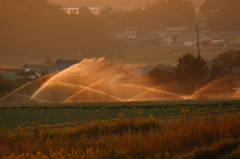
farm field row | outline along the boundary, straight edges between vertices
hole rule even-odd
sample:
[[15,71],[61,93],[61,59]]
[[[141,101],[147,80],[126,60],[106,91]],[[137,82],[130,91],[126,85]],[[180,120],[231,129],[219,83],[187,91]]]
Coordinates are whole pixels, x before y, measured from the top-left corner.
[[148,117],[151,115],[154,117],[158,117],[162,120],[168,119],[173,119],[182,114],[182,109],[188,110],[188,114],[196,114],[216,112],[227,112],[228,110],[239,111],[240,107],[240,100],[215,100],[209,101],[173,101],[151,102],[127,102],[105,103],[84,103],[62,104],[49,104],[27,105],[0,105],[0,128],[6,127],[10,130],[19,126],[23,127],[27,127],[32,126],[32,122],[35,121],[41,125],[51,125],[73,123],[81,123],[103,121],[114,120],[117,118],[125,118]]

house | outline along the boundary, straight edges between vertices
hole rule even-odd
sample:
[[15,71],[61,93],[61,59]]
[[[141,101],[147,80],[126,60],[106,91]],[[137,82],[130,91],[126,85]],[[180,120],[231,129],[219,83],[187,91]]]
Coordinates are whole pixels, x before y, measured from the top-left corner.
[[193,33],[191,34],[180,35],[180,36],[176,38],[176,42],[180,44],[185,44],[187,42],[191,42],[191,43],[195,42],[196,44],[197,40],[197,35]]
[[195,42],[186,42],[185,41],[184,46],[189,47],[196,47],[197,45],[197,43]]
[[230,45],[236,46],[240,46],[240,36],[236,36],[231,42],[230,40]]
[[[196,47],[197,41],[197,34],[194,32],[190,33],[192,34],[179,35],[176,39],[176,42],[180,44],[184,44],[184,46],[194,46],[191,44],[195,44]],[[199,37],[199,41],[201,45],[205,45],[209,43],[210,43],[211,40],[214,40],[212,38],[203,34],[200,34]]]
[[187,27],[185,26],[180,26],[176,27],[167,27],[165,30],[165,32],[182,32],[187,30]]
[[42,74],[38,69],[29,69],[21,68],[19,69],[5,69],[1,71],[0,70],[0,74],[3,78],[13,80],[13,81],[19,79],[23,79],[25,77],[32,79],[35,79],[43,75]]
[[203,29],[203,30],[200,29],[199,33],[203,35],[209,36],[213,36],[214,32],[211,30],[207,30]]
[[52,66],[54,64],[26,64],[28,63],[24,64],[22,68],[25,69],[35,69],[42,73],[43,73],[47,72],[48,68]]
[[114,31],[116,32],[109,33],[110,37],[112,37],[114,39],[119,40],[124,43],[129,45],[130,46],[131,46],[138,43],[137,31]]
[[50,73],[59,72],[69,67],[82,61],[83,60],[77,59],[57,59],[56,63],[49,67],[46,71],[48,71],[45,73]]
[[224,39],[219,39],[221,40],[214,40],[210,41],[211,44],[216,45],[223,45],[225,41]]
[[161,37],[160,37],[162,33],[162,32],[155,30],[150,30],[152,31],[147,31],[140,39],[141,43],[144,44],[160,44]]
[[36,70],[42,74],[58,72],[63,70],[73,65],[74,64],[81,62],[83,60],[77,59],[58,59],[57,58],[56,63],[52,64],[24,64],[22,68],[23,69],[25,69]]
[[170,46],[170,44],[174,42],[172,37],[168,36],[164,37],[163,37],[161,41],[161,46]]
[[213,38],[209,36],[203,34],[199,36],[201,37],[199,39],[201,44],[209,44],[212,39],[213,41]]
[[225,39],[229,39],[229,40],[233,39],[237,36],[240,36],[240,31],[235,30],[237,31],[221,31],[219,34]]
[[119,39],[137,39],[136,33],[138,32],[136,31],[115,31],[117,32],[113,32],[112,35],[114,38]]
[[164,31],[170,35],[178,35],[185,34],[189,33],[189,32],[186,26],[180,26],[178,27],[167,27]]

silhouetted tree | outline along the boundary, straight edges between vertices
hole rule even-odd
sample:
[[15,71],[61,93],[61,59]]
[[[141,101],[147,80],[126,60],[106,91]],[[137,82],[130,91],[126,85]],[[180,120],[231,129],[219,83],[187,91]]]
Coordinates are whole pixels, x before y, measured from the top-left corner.
[[105,29],[103,24],[98,17],[92,14],[89,8],[84,7],[80,8],[81,14],[72,14],[68,15],[60,6],[52,5],[47,2],[47,0],[1,0],[4,5],[0,5],[0,27],[1,25],[0,34],[0,47],[5,50],[9,51],[26,52],[41,52],[72,51],[76,51],[85,49],[86,32],[90,34],[86,36],[93,36],[88,39],[89,50],[100,50],[105,49],[106,45],[106,38]]
[[229,51],[218,54],[219,55],[215,58],[213,60],[212,71],[211,69],[212,76],[218,77],[226,74],[231,73],[232,69],[232,68],[240,66],[240,51],[231,50]]
[[149,4],[145,6],[145,9],[139,8],[137,8],[131,11],[117,10],[111,10],[111,8],[104,8],[100,15],[105,21],[107,26],[112,29],[118,29],[120,28],[125,29],[127,22],[129,28],[144,28],[149,29],[164,28],[168,26],[189,26],[193,24],[194,20],[194,7],[191,1],[183,0],[160,0]]
[[240,1],[238,0],[207,0],[200,6],[200,10],[201,12],[206,14],[208,18],[208,21],[205,23],[209,26],[208,27],[223,29],[239,29],[240,25],[240,17],[238,16],[239,12],[238,11],[240,7]]
[[47,64],[53,64],[53,62],[47,54],[46,57],[46,58],[44,62],[42,63]]
[[174,81],[176,81],[176,79],[174,75],[174,73],[172,69],[166,70],[162,70],[161,67],[167,67],[164,65],[159,65],[154,68],[154,69],[149,71],[144,77],[144,83],[151,85],[157,85],[164,84]]
[[9,79],[4,78],[0,73],[0,91],[1,89],[0,93],[0,97],[2,97],[8,93],[9,93],[15,89],[15,85],[13,81]]
[[114,9],[110,6],[106,6],[100,9],[100,14],[103,15],[109,15],[113,10]]
[[161,0],[146,6],[146,10],[145,8],[144,13],[146,16],[145,22],[146,21],[148,25],[156,26],[162,28],[164,28],[168,26],[185,26],[190,25],[193,23],[194,19],[194,7],[191,1],[181,0],[171,0],[165,1],[167,0]]
[[78,11],[79,11],[79,14],[86,15],[92,14],[91,10],[87,7],[83,6],[81,7],[80,7]]
[[200,83],[208,72],[208,69],[206,60],[200,55],[195,56],[193,53],[185,53],[187,54],[183,54],[183,56],[178,58],[178,63],[175,69],[176,77],[179,81],[181,85],[182,85],[185,92],[190,94],[193,93],[194,89],[194,87]]

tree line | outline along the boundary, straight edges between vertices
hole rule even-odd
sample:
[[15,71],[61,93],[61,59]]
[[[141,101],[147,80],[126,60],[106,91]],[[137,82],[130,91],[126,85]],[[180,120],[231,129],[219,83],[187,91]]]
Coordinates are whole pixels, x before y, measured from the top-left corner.
[[101,50],[105,48],[106,42],[106,32],[104,26],[99,17],[97,17],[91,14],[87,14],[83,15],[79,14],[68,14],[59,6],[50,4],[45,0],[0,0],[0,27],[1,25],[0,34],[0,45],[1,51],[9,51],[22,52],[27,51],[32,52],[55,51],[78,51],[97,50]]
[[156,1],[148,4],[142,8],[140,7],[130,11],[128,11],[121,9],[114,9],[110,6],[107,6],[102,9],[100,13],[101,18],[104,20],[108,29],[120,29],[125,30],[127,26],[129,30],[130,29],[140,29],[138,30],[145,29],[163,29],[169,26],[192,26],[194,23],[194,6],[191,1],[181,0],[164,0],[160,1]]
[[[239,62],[240,58],[240,51],[234,50],[229,51],[220,53],[213,59],[208,61],[204,59],[201,55],[196,55],[192,53],[187,53],[178,58],[176,67],[171,70],[167,71],[162,71],[161,68],[157,66],[146,75],[144,77],[144,83],[151,86],[165,85],[173,90],[170,91],[186,95],[190,95],[194,93],[198,89],[203,87],[210,83],[219,79],[224,80],[215,86],[217,86],[216,91],[222,90],[225,94],[227,92],[231,92],[234,87],[239,87],[239,77],[240,79],[239,73],[234,73],[233,69],[238,68],[239,70],[240,64]],[[226,84],[226,87],[224,88],[223,84]]]
[[200,12],[205,14],[207,18],[206,25],[206,27],[218,29],[231,29],[229,30],[236,29],[240,29],[240,18],[238,15],[238,10],[240,7],[240,1],[238,0],[206,0],[200,7]]
[[[153,29],[163,29],[169,26],[186,26],[191,27],[195,25],[195,8],[191,0],[162,0],[156,1],[130,11],[119,9],[113,9],[110,5],[102,8],[99,15],[95,15],[86,7],[81,7],[77,15],[75,11],[68,15],[60,6],[51,4],[46,0],[0,0],[0,38],[0,45],[1,51],[8,51],[22,52],[27,51],[32,52],[55,51],[100,51],[108,48],[110,38],[108,38],[107,31],[112,30],[136,30],[140,32]],[[206,23],[207,27],[219,29],[240,29],[240,20],[237,12],[240,5],[240,1],[236,0],[206,0],[200,7],[200,12],[204,14],[207,18]]]
[[[127,25],[127,27],[134,29],[149,29],[164,29],[169,26],[184,26],[193,27],[198,21],[196,17],[196,13],[197,11],[192,1],[186,0],[159,0],[148,4],[142,7],[136,8],[133,10],[129,11],[118,9],[119,10],[114,9],[110,6],[104,7],[101,11],[100,15],[106,24],[109,29],[125,29]],[[240,18],[238,15],[238,10],[240,7],[240,1],[236,0],[206,0],[203,4],[199,6],[199,13],[202,14],[202,19],[204,19],[205,27],[207,28],[220,29],[224,30],[225,29],[240,29]]]

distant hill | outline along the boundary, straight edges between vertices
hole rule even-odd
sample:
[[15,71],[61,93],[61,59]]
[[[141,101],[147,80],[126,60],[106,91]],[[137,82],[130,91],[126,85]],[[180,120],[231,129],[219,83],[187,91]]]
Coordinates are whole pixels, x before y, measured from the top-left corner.
[[[65,7],[74,7],[89,6],[87,7],[94,6],[143,6],[147,4],[148,3],[154,2],[157,0],[85,0],[81,1],[77,0],[48,0],[50,3],[59,5]],[[205,0],[192,0],[197,6],[202,4]]]

